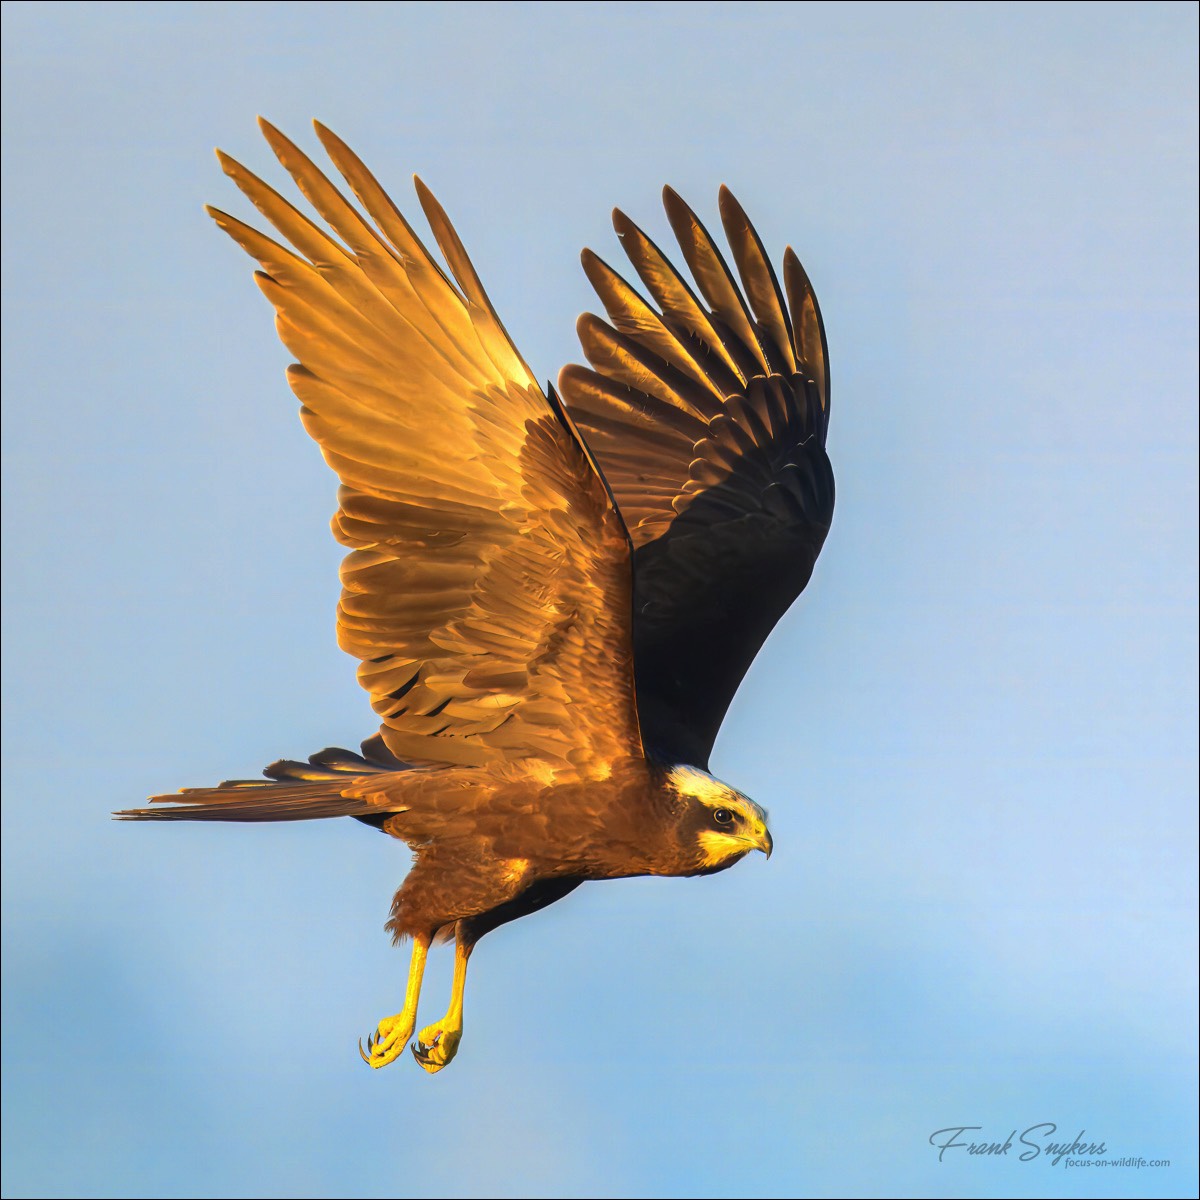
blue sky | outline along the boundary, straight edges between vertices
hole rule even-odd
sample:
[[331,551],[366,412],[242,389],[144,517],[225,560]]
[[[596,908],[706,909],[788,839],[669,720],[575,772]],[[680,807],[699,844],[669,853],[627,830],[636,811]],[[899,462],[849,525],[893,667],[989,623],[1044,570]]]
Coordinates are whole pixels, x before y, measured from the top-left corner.
[[[1019,5],[11,5],[4,5],[4,1193],[13,1196],[861,1196],[1179,1196],[1195,1194],[1197,673],[1196,8],[1191,4]],[[718,184],[734,188],[776,260],[794,244],[818,290],[829,331],[838,512],[811,586],[769,640],[738,695],[714,755],[714,770],[771,809],[776,854],[711,879],[596,885],[487,939],[473,962],[461,1056],[434,1079],[407,1063],[370,1073],[353,1044],[401,1001],[405,964],[381,929],[406,851],[350,821],[259,828],[119,826],[107,814],[153,792],[254,774],[268,761],[362,739],[372,716],[332,635],[339,549],[326,532],[336,485],[296,418],[270,316],[242,256],[202,214],[205,201],[246,212],[210,154],[215,143],[279,181],[252,119],[260,111],[312,150],[311,116],[341,133],[411,215],[416,170],[448,209],[515,341],[543,377],[579,356],[572,324],[593,302],[576,256],[583,245],[618,256],[607,213],[617,203],[666,243],[658,191],[668,181],[713,223]],[[1170,1168],[1081,1168],[936,1155],[929,1134],[963,1124],[997,1140],[1045,1121]],[[440,1014],[450,969],[446,953],[432,961],[423,1013]]]

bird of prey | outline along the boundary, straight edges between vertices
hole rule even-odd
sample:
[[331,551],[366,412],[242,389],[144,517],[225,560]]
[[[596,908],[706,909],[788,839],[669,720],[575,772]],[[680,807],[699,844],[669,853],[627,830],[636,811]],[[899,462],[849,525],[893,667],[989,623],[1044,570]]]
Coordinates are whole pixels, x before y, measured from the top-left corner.
[[429,1073],[445,1068],[460,1047],[467,959],[483,934],[561,899],[585,881],[645,875],[692,876],[717,872],[773,844],[762,807],[707,772],[712,744],[739,683],[770,630],[808,582],[831,521],[835,487],[825,448],[830,380],[825,335],[815,294],[795,253],[785,251],[782,289],[760,240],[734,196],[722,187],[718,207],[737,275],[693,210],[668,187],[663,201],[692,284],[632,220],[615,210],[614,227],[649,298],[589,250],[582,263],[609,319],[584,314],[577,327],[589,368],[570,364],[544,392],[507,334],[445,212],[418,178],[415,190],[449,272],[444,271],[361,161],[320,123],[318,137],[360,207],[271,124],[260,122],[268,143],[328,231],[231,158],[218,152],[222,168],[279,234],[279,241],[214,208],[215,222],[261,265],[255,280],[275,309],[277,330],[296,360],[287,373],[305,425],[341,481],[333,534],[346,547],[336,631],[382,724],[358,754],[336,748],[265,768],[265,778],[153,797],[151,806],[118,814],[133,819],[267,821],[352,816],[408,844],[414,861],[393,901],[388,929],[413,943],[404,1004],[358,1048],[372,1068],[393,1062],[413,1035],[426,952],[437,937],[456,940],[450,1009],[418,1034],[411,1051]]

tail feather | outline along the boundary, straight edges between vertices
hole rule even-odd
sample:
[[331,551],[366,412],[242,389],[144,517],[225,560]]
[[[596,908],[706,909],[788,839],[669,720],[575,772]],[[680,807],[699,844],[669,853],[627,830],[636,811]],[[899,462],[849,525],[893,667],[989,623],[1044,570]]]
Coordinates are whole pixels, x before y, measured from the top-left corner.
[[345,816],[381,815],[389,811],[388,807],[364,799],[344,796],[338,787],[323,782],[297,785],[266,785],[189,789],[179,793],[150,797],[153,807],[124,810],[114,814],[118,819],[147,820],[233,821],[246,822],[303,820]]
[[118,819],[258,822],[304,820],[346,816],[381,817],[392,811],[404,811],[402,803],[390,808],[376,790],[373,801],[345,793],[362,777],[412,769],[369,741],[363,744],[364,755],[330,747],[310,757],[308,764],[285,759],[270,765],[263,773],[269,778],[261,780],[228,780],[213,788],[193,788],[148,798],[154,807],[124,810],[114,814]]

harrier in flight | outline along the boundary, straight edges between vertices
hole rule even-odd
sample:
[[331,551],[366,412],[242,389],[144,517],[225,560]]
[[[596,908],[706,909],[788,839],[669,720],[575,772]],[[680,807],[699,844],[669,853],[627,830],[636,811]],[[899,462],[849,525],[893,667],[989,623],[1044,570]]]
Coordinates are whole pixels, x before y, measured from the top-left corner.
[[644,875],[689,876],[717,872],[772,844],[763,809],[706,770],[716,734],[740,681],[771,629],[808,582],[831,521],[835,489],[825,446],[829,407],[827,348],[816,296],[796,255],[785,251],[782,290],[761,242],[732,193],[720,189],[720,215],[738,277],[694,211],[668,187],[664,206],[693,282],[689,284],[642,230],[618,210],[613,224],[650,300],[591,251],[582,261],[609,319],[584,314],[577,327],[589,368],[570,364],[545,392],[511,341],[443,209],[418,179],[416,193],[448,269],[446,273],[360,160],[324,126],[316,132],[360,209],[284,135],[262,122],[268,144],[332,234],[227,155],[220,165],[279,234],[278,241],[214,208],[214,220],[262,266],[254,278],[276,310],[277,331],[297,362],[287,371],[304,423],[341,482],[333,535],[347,547],[336,628],[382,725],[357,754],[338,748],[266,768],[266,778],[161,796],[121,817],[158,820],[272,821],[351,816],[408,844],[414,862],[393,900],[388,929],[414,943],[402,1012],[382,1020],[360,1053],[373,1068],[393,1062],[413,1035],[426,952],[436,937],[455,938],[455,969],[448,1013],[418,1033],[412,1052],[428,1072],[446,1067],[460,1046],[467,959],[483,934],[563,898],[585,881]]

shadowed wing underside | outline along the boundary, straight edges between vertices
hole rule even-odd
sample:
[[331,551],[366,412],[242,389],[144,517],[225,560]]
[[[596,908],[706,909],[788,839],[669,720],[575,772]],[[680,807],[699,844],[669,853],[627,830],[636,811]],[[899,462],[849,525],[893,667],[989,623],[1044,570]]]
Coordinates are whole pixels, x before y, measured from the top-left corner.
[[454,280],[443,273],[366,168],[337,137],[318,124],[320,140],[370,218],[369,222],[299,149],[264,121],[263,131],[280,161],[339,240],[335,240],[237,162],[220,154],[225,171],[296,252],[216,209],[213,218],[262,265],[256,281],[276,309],[279,335],[299,362],[288,370],[304,423],[342,482],[332,532],[351,551],[344,561],[337,627],[341,646],[362,661],[357,674],[382,722],[381,737],[392,754],[408,763],[475,765],[535,759],[566,775],[601,776],[618,756],[641,755],[632,672],[630,549],[624,526],[601,479],[556,398],[546,396],[513,346],[440,206],[418,180],[418,197]]
[[657,309],[596,255],[585,250],[583,264],[610,320],[581,316],[578,331],[592,369],[568,365],[559,377],[563,397],[605,474],[635,544],[635,661],[641,730],[648,751],[665,759],[705,766],[727,707],[766,636],[807,583],[831,522],[834,497],[833,475],[824,449],[829,411],[829,375],[824,331],[813,288],[790,247],[783,258],[786,301],[759,238],[732,194],[722,187],[719,211],[742,285],[740,290],[718,248],[694,212],[669,187],[663,191],[666,212],[700,296],[689,286],[650,239],[619,210],[613,220],[624,249]]

